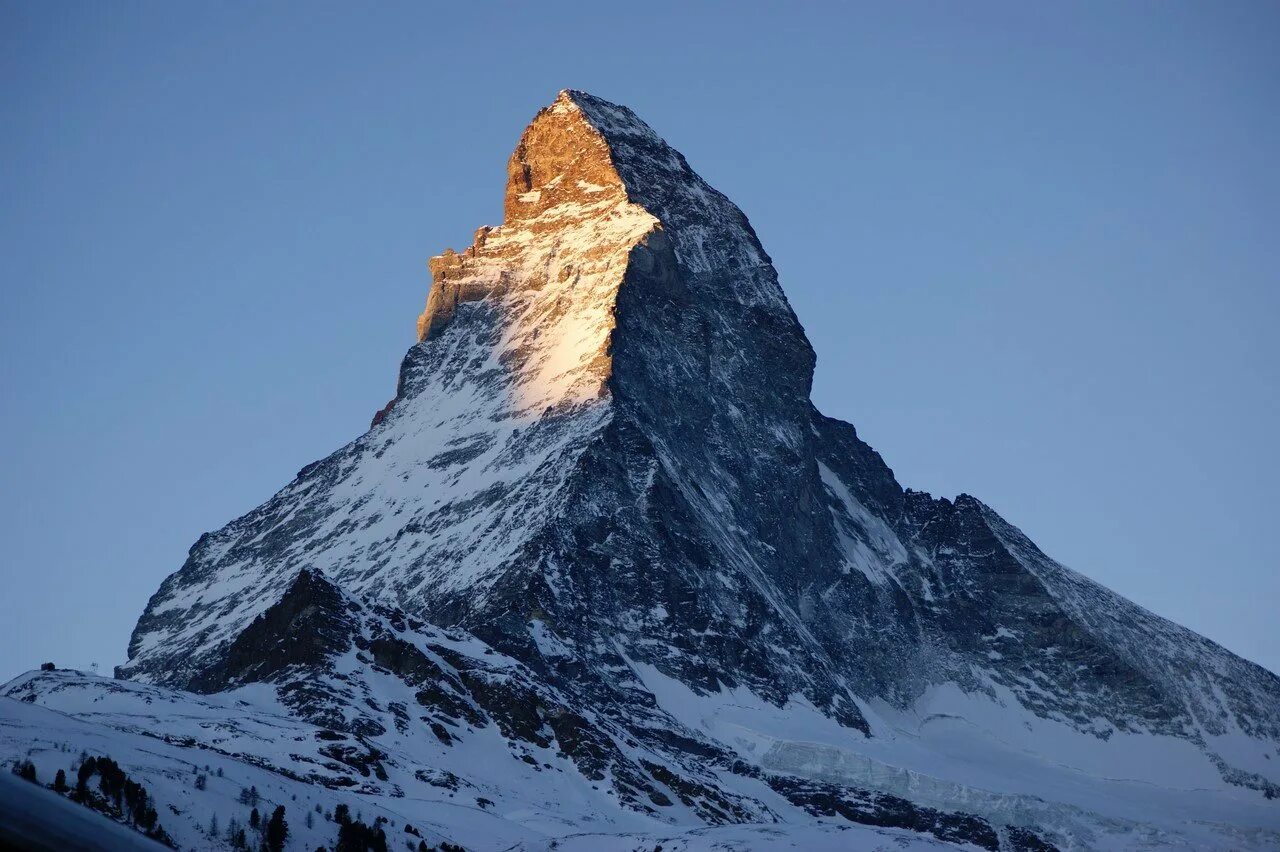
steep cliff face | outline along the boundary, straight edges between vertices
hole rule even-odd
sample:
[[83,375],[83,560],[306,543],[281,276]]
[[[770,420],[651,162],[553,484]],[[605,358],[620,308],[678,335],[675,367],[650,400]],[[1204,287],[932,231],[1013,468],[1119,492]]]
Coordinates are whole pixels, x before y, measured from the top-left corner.
[[[431,259],[432,287],[393,400],[363,437],[305,469],[269,502],[197,542],[184,566],[164,582],[138,623],[120,677],[206,693],[269,682],[297,717],[372,740],[394,732],[460,743],[489,720],[531,761],[534,747],[559,749],[585,777],[606,782],[622,806],[668,820],[678,799],[687,817],[712,822],[779,819],[783,810],[906,821],[957,819],[961,802],[987,809],[955,837],[991,847],[1014,844],[1017,825],[1069,818],[1018,799],[1020,775],[992,776],[955,744],[984,736],[988,746],[1120,783],[1161,783],[1152,754],[1187,772],[1181,783],[1269,796],[1280,792],[1280,679],[1056,564],[976,498],[938,499],[902,488],[885,462],[846,424],[820,415],[809,401],[815,355],[779,285],[776,272],[744,215],[629,110],[581,92],[566,91],[534,118],[509,161],[503,225],[479,230],[471,247]],[[457,630],[476,658],[498,654],[518,677],[440,650],[439,629]],[[1063,780],[1036,793],[1081,808],[1102,806]],[[957,717],[973,727],[943,744],[931,738]],[[407,700],[378,699],[386,689],[406,691]]]

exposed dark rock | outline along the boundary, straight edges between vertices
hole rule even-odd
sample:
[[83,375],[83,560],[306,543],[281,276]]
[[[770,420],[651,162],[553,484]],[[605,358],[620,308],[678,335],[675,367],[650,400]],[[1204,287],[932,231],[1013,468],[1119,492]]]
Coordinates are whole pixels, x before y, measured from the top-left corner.
[[1013,852],[1058,852],[1057,847],[1045,841],[1032,831],[1023,827],[1008,826],[1006,830],[1006,835],[1009,841],[1009,849]]
[[941,840],[958,843],[969,843],[988,850],[1000,850],[999,835],[984,819],[961,813],[946,813],[920,806],[895,796],[773,775],[767,779],[770,786],[791,801],[815,815],[828,817],[839,816],[856,823],[906,829],[931,834]]

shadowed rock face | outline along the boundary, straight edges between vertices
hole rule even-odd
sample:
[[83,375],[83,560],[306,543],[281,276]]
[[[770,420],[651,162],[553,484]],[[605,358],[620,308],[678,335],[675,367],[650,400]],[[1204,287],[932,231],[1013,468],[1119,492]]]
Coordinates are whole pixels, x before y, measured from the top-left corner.
[[342,653],[349,647],[352,619],[347,603],[337,588],[316,573],[303,570],[275,603],[239,634],[220,657],[218,664],[206,669],[186,685],[193,691],[208,693],[223,690],[240,683],[269,681],[292,668],[325,666],[331,657]]
[[[735,766],[734,753],[678,729],[636,675],[643,664],[704,694],[742,686],[776,706],[801,698],[845,727],[869,734],[868,701],[906,709],[931,687],[954,683],[966,692],[1005,696],[1035,718],[1052,719],[1104,740],[1118,732],[1156,732],[1188,740],[1212,755],[1231,782],[1271,790],[1274,781],[1213,751],[1212,736],[1234,730],[1273,745],[1280,737],[1280,680],[1054,563],[988,507],[964,494],[952,501],[902,489],[886,463],[846,424],[820,415],[809,400],[815,356],[779,285],[776,272],[744,215],[629,110],[580,92],[565,91],[533,120],[509,161],[503,225],[479,229],[472,247],[431,259],[433,283],[393,399],[364,436],[304,470],[269,502],[196,543],[185,565],[164,582],[138,623],[122,677],[207,691],[250,680],[296,683],[302,669],[332,670],[340,649],[358,648],[369,666],[396,672],[449,718],[494,718],[511,737],[561,744],[589,777],[613,773],[620,799],[638,808],[661,807],[655,773],[681,770],[695,810],[725,819],[758,819],[768,807],[729,798],[697,766]],[[434,661],[428,666],[349,607],[466,630],[524,667],[518,693]],[[816,814],[892,810],[898,803],[774,779],[772,788]],[[298,712],[343,719],[342,688],[296,693]],[[996,842],[990,826],[915,812],[985,846]],[[630,737],[667,761],[656,771],[618,745]],[[307,624],[316,641],[267,640],[291,624]]]

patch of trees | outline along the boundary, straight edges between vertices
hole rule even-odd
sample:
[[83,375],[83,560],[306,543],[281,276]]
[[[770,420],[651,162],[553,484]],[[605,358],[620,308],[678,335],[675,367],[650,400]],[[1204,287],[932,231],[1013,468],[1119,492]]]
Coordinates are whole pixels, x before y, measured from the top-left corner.
[[334,807],[334,819],[339,825],[338,837],[334,852],[388,852],[386,833],[381,826],[381,819],[376,819],[372,826],[364,824],[359,818],[353,819],[350,815],[349,808],[344,802]]
[[[133,828],[166,845],[173,846],[172,840],[160,824],[153,800],[145,786],[129,778],[126,772],[111,758],[84,756],[77,770],[75,787],[70,790],[69,798]],[[51,787],[56,792],[62,793],[68,790],[66,774],[59,770]],[[91,785],[96,775],[97,783]]]
[[[239,798],[240,803],[251,807],[246,826],[232,816],[226,828],[225,840],[233,849],[240,850],[261,849],[267,852],[282,852],[289,835],[288,823],[285,818],[286,810],[283,805],[277,805],[268,818],[264,817],[257,807],[262,798],[255,787],[242,788]],[[210,836],[216,836],[216,816],[210,827]]]
[[250,848],[247,831],[245,827],[233,816],[228,822],[225,833],[225,839],[232,849],[241,850],[246,850]]
[[15,763],[12,769],[12,773],[16,776],[32,783],[39,783],[37,778],[36,769],[33,763],[28,758]]
[[[338,840],[334,847],[334,852],[385,852],[389,849],[387,837],[383,826],[387,821],[382,817],[376,818],[372,825],[365,824],[359,816],[352,818],[348,804],[339,804],[334,808],[332,819],[339,824]],[[419,831],[411,824],[405,823],[404,833],[417,840],[416,847],[411,839],[406,837],[406,848],[415,852],[467,852],[462,846],[446,842],[438,846],[430,845],[423,840]]]
[[421,834],[412,824],[406,823],[404,827],[404,833],[420,839],[415,847],[411,839],[407,841],[407,848],[416,852],[465,852],[463,847],[447,842],[442,843],[439,847],[429,845],[421,838]]

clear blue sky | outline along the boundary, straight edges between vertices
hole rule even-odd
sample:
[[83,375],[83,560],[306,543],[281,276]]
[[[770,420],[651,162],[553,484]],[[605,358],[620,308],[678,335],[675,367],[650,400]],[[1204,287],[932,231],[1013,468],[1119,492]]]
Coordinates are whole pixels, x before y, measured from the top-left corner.
[[583,88],[631,106],[751,217],[819,354],[815,399],[826,413],[853,421],[907,485],[948,496],[968,491],[992,505],[1065,564],[1275,670],[1280,669],[1280,573],[1274,541],[1280,515],[1280,4],[1249,3],[770,4],[488,4],[433,10],[425,4],[5,2],[0,5],[0,329],[2,477],[0,496],[0,679],[50,658],[62,665],[117,664],[144,602],[197,538],[265,500],[300,468],[359,434],[389,396],[429,285],[425,259],[500,218],[505,161],[527,120],[562,87]]

